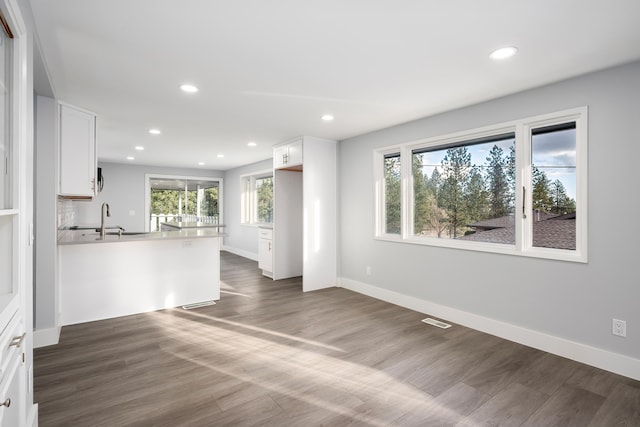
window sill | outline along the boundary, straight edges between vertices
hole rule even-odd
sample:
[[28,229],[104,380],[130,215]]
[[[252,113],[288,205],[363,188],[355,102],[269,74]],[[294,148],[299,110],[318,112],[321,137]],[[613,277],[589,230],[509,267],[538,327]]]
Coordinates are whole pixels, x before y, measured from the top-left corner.
[[273,227],[273,223],[242,223],[239,225],[246,227],[252,228],[269,227]]
[[473,251],[525,257],[547,259],[561,261],[583,263],[587,263],[588,261],[586,254],[581,254],[577,251],[569,251],[561,249],[541,248],[531,248],[526,251],[520,251],[516,250],[515,246],[496,243],[466,242],[450,239],[445,239],[414,237],[403,238],[398,235],[383,235],[374,237],[375,240],[399,243],[425,246],[440,247]]

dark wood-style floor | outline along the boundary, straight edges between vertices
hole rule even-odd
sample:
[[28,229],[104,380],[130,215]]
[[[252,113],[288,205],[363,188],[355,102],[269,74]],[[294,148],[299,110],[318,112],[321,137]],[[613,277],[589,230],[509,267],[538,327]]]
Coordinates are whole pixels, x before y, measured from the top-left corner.
[[255,426],[451,426],[640,426],[640,382],[636,381],[456,325],[445,331],[420,322],[425,315],[338,288],[302,294],[300,278],[274,282],[261,276],[255,262],[223,252],[222,257],[222,298],[216,305],[192,310],[174,309],[72,326],[63,328],[59,345],[35,350],[35,400],[40,404],[40,426]]

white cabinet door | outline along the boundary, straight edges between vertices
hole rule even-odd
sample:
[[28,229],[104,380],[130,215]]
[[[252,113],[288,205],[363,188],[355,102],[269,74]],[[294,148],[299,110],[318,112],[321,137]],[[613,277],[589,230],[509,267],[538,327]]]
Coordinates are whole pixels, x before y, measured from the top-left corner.
[[267,272],[272,272],[272,239],[265,239],[261,238],[259,241],[259,268]]
[[96,161],[95,115],[91,113],[66,104],[59,103],[59,112],[60,182],[59,194],[66,196],[92,197],[95,195]]
[[26,417],[25,410],[26,404],[25,400],[26,394],[23,388],[27,380],[25,376],[25,369],[22,363],[22,353],[14,355],[7,365],[6,377],[5,375],[0,386],[0,417],[0,427],[20,427],[25,425],[23,421]]
[[272,230],[260,228],[259,231],[259,268],[263,270],[263,274],[266,273],[270,274],[273,270],[273,259]]
[[274,169],[279,169],[285,167],[286,167],[287,147],[286,145],[282,145],[284,146],[279,146],[274,148],[273,158],[274,162]]
[[287,158],[287,165],[288,167],[292,166],[303,165],[303,143],[302,138],[291,143],[287,144],[287,151],[288,149]]
[[295,141],[274,147],[274,169],[284,169],[299,166],[303,164],[303,140],[300,139]]

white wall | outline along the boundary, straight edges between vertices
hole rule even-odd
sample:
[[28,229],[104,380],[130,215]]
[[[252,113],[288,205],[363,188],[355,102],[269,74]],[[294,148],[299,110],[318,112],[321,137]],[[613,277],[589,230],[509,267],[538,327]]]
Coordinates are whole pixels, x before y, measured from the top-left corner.
[[[200,169],[175,168],[99,162],[105,180],[104,189],[93,201],[74,201],[78,225],[99,225],[101,220],[101,207],[103,202],[107,202],[110,207],[111,217],[107,218],[106,225],[118,225],[129,231],[145,231],[145,174],[159,174],[183,176],[223,178],[224,173],[220,171]],[[222,192],[226,192],[224,186]]]
[[[640,211],[637,186],[640,154],[640,133],[636,130],[640,114],[640,62],[614,68],[345,140],[339,144],[340,270],[346,284],[375,293],[429,303],[461,318],[486,319],[532,336],[549,337],[560,346],[568,339],[573,350],[580,348],[608,359],[599,364],[611,368],[616,360],[630,363],[624,374],[640,377],[640,289],[637,270],[637,216]],[[585,105],[589,107],[589,262],[585,264],[538,259],[374,240],[374,195],[372,153],[376,148]],[[627,321],[627,339],[611,335],[612,317]],[[365,266],[372,266],[372,276],[365,276]]]
[[46,97],[37,96],[35,100],[36,105],[35,124],[35,240],[35,261],[34,306],[41,309],[35,310],[34,330],[47,330],[56,328],[57,303],[56,280],[57,276],[56,205],[57,160],[56,139],[56,104],[54,99]]
[[249,225],[241,225],[241,197],[240,176],[251,174],[267,170],[273,169],[273,163],[272,159],[267,159],[263,161],[254,163],[233,169],[227,170],[224,177],[225,186],[224,205],[224,221],[227,226],[225,230],[228,236],[224,238],[224,245],[223,249],[254,260],[258,260],[258,230],[257,226]]

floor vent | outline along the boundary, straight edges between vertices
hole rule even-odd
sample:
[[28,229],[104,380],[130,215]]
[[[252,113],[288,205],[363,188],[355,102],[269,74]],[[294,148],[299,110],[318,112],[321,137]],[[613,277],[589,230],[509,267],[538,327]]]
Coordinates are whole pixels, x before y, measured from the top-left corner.
[[435,319],[429,318],[427,318],[422,320],[422,322],[444,329],[450,328],[452,325]]
[[207,306],[214,305],[215,305],[215,302],[213,301],[205,301],[203,302],[195,303],[182,306],[183,309],[187,310],[194,309]]

